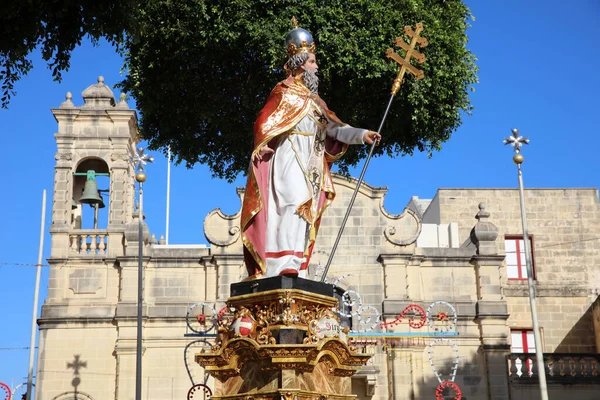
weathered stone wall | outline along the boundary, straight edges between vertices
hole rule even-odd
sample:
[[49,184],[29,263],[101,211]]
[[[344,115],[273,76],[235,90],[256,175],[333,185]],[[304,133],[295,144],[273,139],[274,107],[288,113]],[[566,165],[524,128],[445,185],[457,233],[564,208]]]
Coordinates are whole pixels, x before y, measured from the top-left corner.
[[[597,189],[526,189],[525,198],[529,234],[533,237],[533,254],[538,302],[539,319],[543,332],[545,352],[596,352],[596,345],[594,339],[590,306],[600,285],[600,246],[597,241],[600,230],[600,208]],[[504,236],[509,235],[522,235],[522,229],[518,189],[440,189],[436,195],[439,202],[440,223],[458,222],[461,240],[468,239],[469,225],[472,221],[472,208],[482,201],[499,229],[498,245],[500,254],[504,253]],[[526,281],[507,280],[504,267],[502,269],[503,294],[506,299],[510,315],[509,324],[511,328],[531,328],[527,285]]]
[[[61,393],[75,391],[93,394],[96,399],[105,399],[115,398],[115,381],[116,359],[113,355],[117,333],[111,323],[82,323],[71,323],[68,327],[64,326],[48,327],[40,331],[40,349],[38,359],[38,370],[36,376],[36,398],[40,400],[51,400]],[[74,368],[75,364],[80,364],[76,376]],[[79,356],[79,362],[76,363],[76,356]]]

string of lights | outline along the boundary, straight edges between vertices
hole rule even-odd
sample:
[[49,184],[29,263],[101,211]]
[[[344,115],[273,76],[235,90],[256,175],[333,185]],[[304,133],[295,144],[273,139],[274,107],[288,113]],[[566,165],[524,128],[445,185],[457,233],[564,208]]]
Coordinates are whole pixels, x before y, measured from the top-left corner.
[[[29,347],[0,347],[0,351],[5,351],[22,350],[28,350],[31,348]],[[35,347],[36,349],[38,348],[36,347]]]
[[45,267],[49,267],[49,264],[37,264],[25,263],[5,262],[0,262],[0,265],[5,266],[9,266],[28,267],[39,267],[37,266]]

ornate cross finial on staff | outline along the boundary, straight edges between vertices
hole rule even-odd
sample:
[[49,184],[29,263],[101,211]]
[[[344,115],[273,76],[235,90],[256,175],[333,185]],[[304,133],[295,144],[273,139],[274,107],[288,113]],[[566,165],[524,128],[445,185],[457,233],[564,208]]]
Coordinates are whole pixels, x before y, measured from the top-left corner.
[[423,63],[426,59],[424,55],[415,50],[417,43],[422,48],[426,47],[428,43],[427,39],[419,36],[423,29],[423,24],[420,22],[416,24],[416,29],[414,30],[409,26],[405,26],[403,33],[411,38],[410,44],[406,43],[402,37],[396,38],[395,45],[403,49],[406,53],[405,57],[401,58],[392,48],[387,49],[386,56],[401,65],[401,68],[396,78],[392,87],[392,95],[396,94],[400,87],[405,73],[408,71],[414,75],[419,80],[424,78],[424,74],[423,71],[418,69],[409,63],[413,56],[419,64]]
[[510,137],[504,139],[503,142],[505,145],[509,145],[509,144],[514,147],[514,150],[516,154],[520,153],[522,145],[526,144],[525,145],[529,144],[529,139],[519,135],[519,130],[517,129],[512,129],[511,132],[512,132],[512,136],[508,136]]
[[136,149],[136,153],[130,158],[132,164],[137,172],[142,172],[144,169],[144,167],[148,162],[153,163],[154,159],[153,157],[148,155],[144,153],[145,149],[142,147]]
[[[423,71],[418,69],[410,64],[411,58],[415,58],[418,63],[423,63],[426,59],[424,55],[415,50],[417,43],[422,48],[427,46],[428,40],[419,36],[424,28],[422,22],[416,24],[416,29],[414,30],[409,26],[405,26],[404,33],[412,39],[409,45],[400,37],[396,38],[395,45],[401,47],[406,53],[405,57],[401,58],[393,49],[387,49],[386,56],[402,66],[393,84],[390,98],[379,127],[377,131],[380,134],[394,98],[401,85],[404,76],[407,70],[414,75],[417,79],[423,79],[424,75]],[[373,154],[377,141],[374,141],[371,147],[359,178],[340,228],[321,278],[321,282],[324,282],[331,264],[344,229],[371,158]]]

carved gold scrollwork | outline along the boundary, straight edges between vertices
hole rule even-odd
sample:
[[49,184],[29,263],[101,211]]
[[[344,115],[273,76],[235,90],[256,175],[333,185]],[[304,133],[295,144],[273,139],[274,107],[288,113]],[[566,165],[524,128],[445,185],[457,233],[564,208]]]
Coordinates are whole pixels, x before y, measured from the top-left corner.
[[255,305],[255,314],[257,325],[257,334],[256,339],[258,343],[262,345],[267,344],[274,344],[276,343],[275,339],[272,335],[268,318],[268,314],[267,307],[263,306]]
[[303,340],[304,345],[305,344],[314,344],[318,343],[319,339],[316,333],[317,322],[318,321],[313,319],[309,324],[308,327],[308,331],[306,336]]
[[298,320],[298,316],[293,313],[292,308],[296,301],[292,298],[290,290],[286,290],[283,297],[278,301],[282,306],[282,311],[279,317],[279,321],[283,322],[287,327]]
[[294,394],[290,392],[285,392],[287,393],[282,393],[282,397],[286,400],[293,400],[294,398]]

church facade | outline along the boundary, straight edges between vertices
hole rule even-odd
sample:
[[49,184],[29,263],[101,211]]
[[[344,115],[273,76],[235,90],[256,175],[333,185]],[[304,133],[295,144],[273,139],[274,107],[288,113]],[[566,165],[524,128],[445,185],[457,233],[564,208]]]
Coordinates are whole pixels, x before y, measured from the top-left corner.
[[[229,286],[245,276],[240,233],[240,214],[227,215],[216,208],[203,221],[207,245],[165,245],[154,239],[146,227],[141,244],[138,237],[139,216],[134,208],[134,172],[129,160],[139,139],[135,111],[129,109],[123,98],[115,102],[112,91],[100,80],[83,92],[84,104],[76,107],[69,94],[60,107],[52,110],[58,123],[52,220],[49,288],[39,321],[40,335],[36,389],[36,400],[101,399],[129,400],[135,398],[137,275],[139,245],[143,247],[143,387],[145,400],[185,398],[193,383],[214,384],[194,362],[194,355],[214,341],[204,319],[216,318],[229,296]],[[362,185],[327,278],[342,288],[348,337],[359,351],[374,354],[369,364],[351,380],[357,399],[434,399],[441,382],[447,382],[444,395],[460,389],[462,398],[472,400],[535,399],[539,392],[530,317],[518,193],[517,189],[439,189],[433,199],[411,198],[402,214],[392,215],[383,207],[387,189]],[[597,189],[531,189],[525,191],[543,350],[545,355],[550,398],[561,398],[569,393],[579,399],[595,399],[600,389],[598,371],[600,340],[600,208]],[[318,277],[327,259],[357,181],[336,176],[336,200],[325,213],[309,271],[310,278]],[[105,227],[87,223],[96,216],[82,202],[92,186],[88,181],[104,182],[108,221]]]

